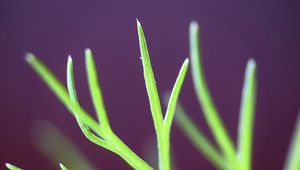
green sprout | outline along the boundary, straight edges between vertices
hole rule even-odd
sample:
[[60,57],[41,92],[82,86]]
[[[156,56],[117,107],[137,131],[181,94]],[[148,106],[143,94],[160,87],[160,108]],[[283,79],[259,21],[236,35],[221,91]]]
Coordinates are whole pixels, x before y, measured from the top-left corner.
[[[163,116],[159,95],[156,84],[147,47],[145,36],[140,22],[137,19],[137,27],[144,78],[157,140],[158,158],[159,170],[171,170],[170,138],[171,128],[174,117],[177,124],[186,136],[195,147],[216,169],[225,170],[252,170],[252,152],[256,99],[256,64],[253,58],[248,60],[244,77],[244,82],[242,90],[239,116],[237,146],[235,146],[220,116],[220,113],[216,107],[205,79],[199,39],[199,25],[195,22],[190,23],[190,53],[192,77],[197,98],[200,105],[206,121],[211,131],[216,144],[212,143],[197,126],[195,122],[190,118],[182,106],[178,101],[179,94],[188,68],[189,60],[185,59],[178,74],[171,93],[166,96],[164,102],[168,108]],[[97,145],[117,154],[130,165],[133,169],[142,170],[151,170],[155,169],[131,150],[115,133],[112,129],[109,120],[105,107],[99,82],[93,55],[90,49],[85,49],[85,59],[87,78],[89,89],[97,119],[95,119],[81,107],[76,92],[73,68],[73,61],[70,55],[68,58],[67,67],[67,88],[63,85],[43,62],[30,53],[26,55],[26,60],[33,69],[41,78],[57,97],[66,107],[75,118],[81,131],[88,140]],[[300,170],[300,111],[299,113],[294,133],[285,163],[284,170]],[[11,170],[21,170],[21,169],[6,162],[6,167]],[[61,170],[68,170],[62,163],[59,163]],[[77,154],[75,146],[69,151]],[[66,163],[71,159],[59,160]],[[50,152],[46,154],[53,155]]]
[[159,168],[162,170],[167,170],[171,169],[170,164],[170,134],[171,126],[178,97],[188,66],[188,59],[185,60],[181,68],[171,94],[167,108],[167,110],[164,119],[162,114],[159,96],[157,91],[155,79],[153,73],[151,66],[150,58],[148,52],[147,46],[143,31],[141,24],[137,21],[139,40],[142,61],[143,65],[145,82],[150,104],[153,119],[157,137],[158,144],[159,162]]
[[[90,49],[85,49],[85,59],[89,88],[92,99],[98,120],[94,120],[79,104],[75,87],[73,71],[73,62],[71,56],[69,56],[67,66],[67,90],[63,85],[47,67],[36,57],[30,53],[26,55],[26,60],[34,70],[43,80],[47,85],[74,116],[81,130],[87,139],[97,145],[115,153],[125,160],[132,168],[137,169],[149,170],[153,168],[130,149],[113,131],[110,125],[104,104],[96,70],[96,68],[92,53]],[[141,24],[137,20],[137,26],[139,38],[139,42],[141,51],[141,57],[143,66],[145,82],[150,104],[152,115],[157,137],[159,158],[159,166],[160,170],[171,170],[170,151],[170,136],[171,126],[179,93],[188,67],[188,59],[185,60],[179,72],[179,73],[174,86],[164,119],[162,114],[159,97],[157,90],[145,39]]]

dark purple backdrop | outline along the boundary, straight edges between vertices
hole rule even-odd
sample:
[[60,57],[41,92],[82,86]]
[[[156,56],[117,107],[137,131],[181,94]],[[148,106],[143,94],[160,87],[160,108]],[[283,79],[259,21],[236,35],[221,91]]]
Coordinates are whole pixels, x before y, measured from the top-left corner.
[[[258,97],[255,127],[254,156],[254,170],[281,169],[300,104],[300,49],[300,2],[295,0],[216,1],[179,0],[167,1],[145,1],[141,0],[127,1],[88,1],[30,0],[24,1],[0,0],[0,73],[1,77],[0,90],[0,112],[1,116],[0,131],[0,169],[4,169],[3,162],[15,163],[28,170],[54,169],[54,166],[37,151],[32,143],[32,126],[36,120],[45,119],[55,124],[81,147],[93,163],[104,169],[130,169],[122,159],[108,151],[93,145],[85,139],[71,116],[24,61],[24,54],[29,51],[39,56],[58,76],[61,80],[65,80],[65,70],[68,53],[73,55],[76,81],[80,100],[82,104],[89,112],[93,113],[86,82],[83,54],[84,48],[89,47],[94,51],[105,101],[113,129],[130,147],[140,155],[146,139],[154,135],[154,131],[142,73],[142,66],[140,61],[135,18],[139,18],[144,28],[148,43],[153,66],[160,94],[164,93],[172,87],[181,64],[188,55],[188,27],[191,20],[197,20],[201,27],[203,58],[207,78],[212,94],[232,137],[236,139],[236,132],[241,88],[246,61],[252,56],[258,63]],[[171,133],[176,162],[180,169],[213,169],[209,163],[192,147],[175,125]],[[180,97],[189,113],[209,135],[195,96],[189,72]]]

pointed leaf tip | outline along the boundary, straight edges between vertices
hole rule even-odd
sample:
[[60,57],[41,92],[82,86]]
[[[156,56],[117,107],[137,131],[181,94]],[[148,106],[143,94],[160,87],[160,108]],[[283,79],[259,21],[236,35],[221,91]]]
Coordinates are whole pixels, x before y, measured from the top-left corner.
[[254,59],[252,58],[248,60],[247,65],[252,68],[252,67],[256,67],[256,63]]
[[185,59],[183,64],[185,65],[189,64],[189,58],[187,58]]
[[199,29],[199,26],[197,22],[196,21],[192,21],[190,24],[190,28],[192,32],[192,30],[195,31]]
[[68,55],[68,63],[72,63],[73,61],[71,55]]
[[139,20],[138,19],[137,17],[136,19],[137,25],[138,27],[142,25],[141,24]]
[[90,56],[92,52],[90,48],[86,48],[85,51],[85,56]]
[[35,56],[31,53],[27,53],[25,56],[25,58],[26,62],[31,63],[35,58]]
[[10,170],[23,170],[9,163],[5,163],[5,166]]

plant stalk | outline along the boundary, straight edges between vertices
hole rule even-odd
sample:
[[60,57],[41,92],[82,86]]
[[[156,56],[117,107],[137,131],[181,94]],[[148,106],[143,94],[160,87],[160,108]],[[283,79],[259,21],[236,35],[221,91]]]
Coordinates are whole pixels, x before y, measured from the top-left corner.
[[111,134],[109,136],[108,134],[106,140],[110,141],[109,143],[115,148],[115,152],[119,155],[133,168],[137,170],[153,170],[153,168],[149,165],[132,151],[126,144],[124,144],[122,140],[113,133],[109,133]]
[[158,147],[159,165],[159,169],[162,170],[171,170],[170,150],[170,135],[169,131],[165,130],[163,132],[162,130],[158,136],[157,134]]

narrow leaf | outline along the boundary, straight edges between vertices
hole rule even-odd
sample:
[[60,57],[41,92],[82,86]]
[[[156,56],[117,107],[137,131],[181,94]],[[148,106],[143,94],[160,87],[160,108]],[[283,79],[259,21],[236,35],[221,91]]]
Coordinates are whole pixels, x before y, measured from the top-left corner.
[[[64,86],[60,83],[51,71],[39,60],[32,54],[27,54],[26,60],[34,70],[43,80],[59,99],[69,110],[72,113],[76,113],[80,120],[83,121],[85,125],[89,126],[89,128],[99,136],[104,136],[108,133],[102,129],[94,119],[93,119],[80,107],[75,102],[71,101],[68,93]],[[145,162],[133,152],[121,141],[116,141],[113,133],[109,135],[109,139],[112,145],[117,148],[116,153],[120,155],[124,159],[133,167],[136,169],[153,169]],[[93,142],[97,143],[96,141],[92,141]],[[111,150],[114,152],[116,150]],[[86,131],[89,132],[91,131]]]
[[[140,168],[143,167],[143,169],[151,169],[147,163],[146,163],[139,157],[125,144],[111,131],[111,132],[107,131],[107,129],[103,130],[105,131],[105,136],[101,136],[106,140],[103,140],[94,135],[83,123],[83,126],[81,127],[83,132],[88,139],[94,143],[111,151],[117,154],[127,161],[131,166]],[[77,99],[74,81],[73,70],[72,59],[70,58],[69,57],[67,70],[68,74],[68,86],[71,98],[75,102],[79,105],[78,101],[75,99]],[[90,65],[94,62],[92,61],[87,61],[89,67],[95,68],[96,67]],[[90,57],[92,56],[90,55],[86,55]],[[103,125],[101,128],[104,127]],[[89,60],[91,59],[86,59]]]
[[22,170],[22,169],[15,166],[11,164],[7,163],[5,164],[8,169],[11,170]]
[[300,133],[300,111],[298,114],[298,118],[296,124],[296,125],[293,136],[291,142],[287,158],[285,165],[285,166],[284,170],[299,170],[300,168]]
[[71,113],[77,113],[77,116],[87,125],[100,135],[103,134],[102,129],[100,129],[96,121],[91,117],[80,107],[74,102],[71,101],[68,93],[66,89],[59,81],[51,71],[37,58],[32,54],[30,53],[26,55],[26,60],[33,69],[42,79],[46,84],[53,92],[57,97],[66,107]]
[[[80,107],[77,96],[76,91],[74,79],[73,70],[73,62],[71,56],[68,57],[67,70],[67,85],[71,101],[75,103],[76,103],[77,106]],[[98,137],[92,132],[90,130],[86,124],[79,118],[78,119],[78,115],[75,111],[74,114],[78,123],[80,128],[86,137],[91,141],[96,144],[109,150],[113,150],[104,140]],[[102,138],[105,136],[101,136]]]
[[[143,167],[143,169],[149,169],[149,166],[140,158],[125,144],[112,132],[111,132],[106,129],[104,130],[105,132],[105,136],[101,136],[106,140],[103,140],[94,135],[86,126],[81,124],[83,133],[84,133],[86,137],[94,143],[105,148],[114,152],[120,156],[132,166],[135,167]],[[73,70],[72,59],[70,58],[69,57],[67,69],[68,75],[67,77],[68,81],[67,80],[71,99],[79,105],[77,99],[74,81]],[[87,54],[86,57],[87,68],[88,72],[89,80],[91,80],[92,88],[98,88],[99,87],[97,83],[95,84],[96,79],[94,62],[91,57],[92,57],[91,54]],[[96,89],[95,93],[98,93],[98,95],[95,95],[97,102],[102,101],[102,95],[99,101],[99,91]],[[93,93],[94,89],[90,91]],[[87,50],[86,53],[90,53]],[[104,128],[104,126],[103,126],[99,128]],[[104,116],[102,115],[100,114],[100,116]]]
[[100,124],[107,132],[110,131],[110,126],[106,111],[102,96],[102,94],[100,86],[98,82],[97,73],[95,63],[93,57],[93,55],[90,49],[86,49],[85,52],[86,69],[88,80],[89,87],[90,93],[92,97],[93,104],[97,114],[98,120],[100,123]]
[[256,92],[256,66],[255,61],[251,59],[251,60],[248,61],[246,70],[245,74],[243,90],[242,91],[242,95],[240,113],[240,117],[238,131],[239,129],[238,138],[238,153],[239,165],[241,169],[246,170],[251,170],[252,145],[253,139],[253,134],[254,114],[255,110]]
[[166,114],[164,120],[165,127],[168,132],[170,131],[173,119],[176,106],[176,103],[181,89],[187,70],[189,61],[190,60],[186,59],[183,64],[180,70],[175,83],[173,87],[173,89],[171,93],[167,108]]
[[235,165],[235,151],[234,146],[229,135],[226,130],[220,117],[213,101],[206,83],[202,66],[201,56],[201,52],[200,50],[198,36],[199,38],[199,28],[197,23],[193,22],[190,25],[190,50],[191,64],[192,74],[194,85],[199,103],[202,107],[203,112],[207,122],[213,134],[213,135],[222,151],[228,160],[232,162],[233,165]]
[[156,85],[156,83],[153,72],[150,59],[149,56],[146,42],[143,30],[141,25],[139,21],[137,19],[137,27],[139,39],[140,50],[144,73],[144,77],[147,91],[150,104],[150,106],[155,127],[156,131],[158,132],[162,130],[163,119],[162,114],[160,101]]

